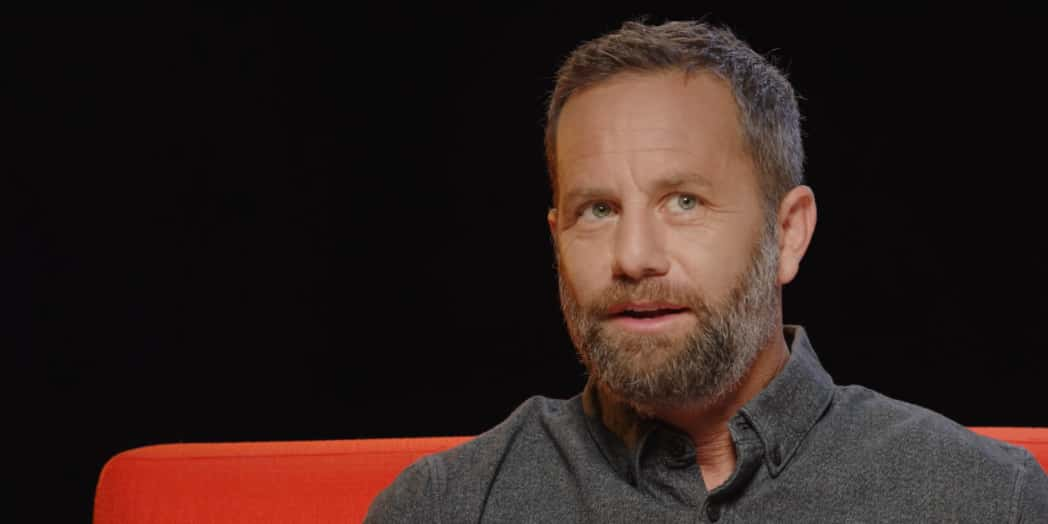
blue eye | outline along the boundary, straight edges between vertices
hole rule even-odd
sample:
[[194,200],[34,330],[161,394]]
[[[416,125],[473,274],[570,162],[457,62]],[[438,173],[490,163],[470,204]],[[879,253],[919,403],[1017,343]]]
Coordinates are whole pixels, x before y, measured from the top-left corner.
[[693,195],[687,194],[680,194],[676,196],[675,200],[676,206],[685,211],[693,209],[698,206],[699,203],[698,198]]
[[603,217],[607,216],[611,214],[611,206],[605,203],[596,203],[591,207],[593,211],[595,216],[599,217]]
[[591,213],[594,218],[605,218],[611,215],[614,211],[611,205],[606,202],[596,202],[585,207],[580,214]]

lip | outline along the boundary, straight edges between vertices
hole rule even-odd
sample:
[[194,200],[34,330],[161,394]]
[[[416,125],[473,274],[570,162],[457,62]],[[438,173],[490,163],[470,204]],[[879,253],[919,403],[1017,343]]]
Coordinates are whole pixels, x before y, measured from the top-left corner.
[[[658,332],[670,328],[675,323],[682,321],[691,313],[689,309],[683,305],[666,302],[652,301],[654,302],[626,302],[613,305],[609,310],[609,320],[612,324],[629,331],[644,333]],[[649,318],[640,318],[623,315],[626,310],[640,311],[675,310],[674,312]]]
[[662,331],[671,328],[673,324],[684,321],[690,314],[690,310],[684,310],[650,318],[638,318],[620,315],[611,316],[610,321],[612,324],[629,331],[644,333],[650,333]]
[[626,302],[615,304],[609,308],[608,313],[611,315],[618,315],[627,310],[642,311],[650,311],[662,309],[673,310],[686,310],[687,308],[683,305],[666,302],[656,302]]

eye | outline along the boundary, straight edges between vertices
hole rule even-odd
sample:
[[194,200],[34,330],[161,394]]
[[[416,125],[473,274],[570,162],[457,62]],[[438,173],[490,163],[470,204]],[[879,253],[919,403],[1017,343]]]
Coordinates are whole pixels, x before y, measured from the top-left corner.
[[699,199],[695,195],[687,194],[677,194],[671,201],[672,207],[677,208],[673,210],[689,211],[699,206]]
[[595,202],[584,207],[580,213],[585,219],[587,214],[591,215],[593,218],[600,219],[610,216],[614,211],[611,205],[606,202],[601,201],[599,202]]

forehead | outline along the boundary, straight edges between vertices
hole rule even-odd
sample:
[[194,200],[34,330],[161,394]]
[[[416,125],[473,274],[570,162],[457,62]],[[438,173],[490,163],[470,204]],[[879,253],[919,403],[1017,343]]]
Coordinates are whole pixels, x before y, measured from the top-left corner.
[[578,177],[589,178],[594,174],[625,169],[647,173],[694,171],[713,176],[731,171],[741,163],[748,163],[735,99],[727,82],[711,73],[686,74],[674,71],[662,73],[623,74],[576,94],[564,106],[557,127],[557,170],[563,185]]

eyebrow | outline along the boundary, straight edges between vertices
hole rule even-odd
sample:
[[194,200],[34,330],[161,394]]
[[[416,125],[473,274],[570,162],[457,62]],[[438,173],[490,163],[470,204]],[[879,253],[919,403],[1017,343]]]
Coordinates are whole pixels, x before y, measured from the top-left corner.
[[[700,173],[689,171],[672,171],[655,181],[654,188],[656,192],[662,192],[688,185],[695,185],[707,188],[712,187],[712,182]],[[565,194],[563,201],[566,207],[571,207],[577,202],[609,198],[613,192],[609,189],[589,187],[578,187],[572,189]]]
[[713,185],[711,181],[700,173],[688,171],[674,171],[659,179],[655,183],[656,189],[668,189],[677,188],[686,185],[692,184],[708,188]]

